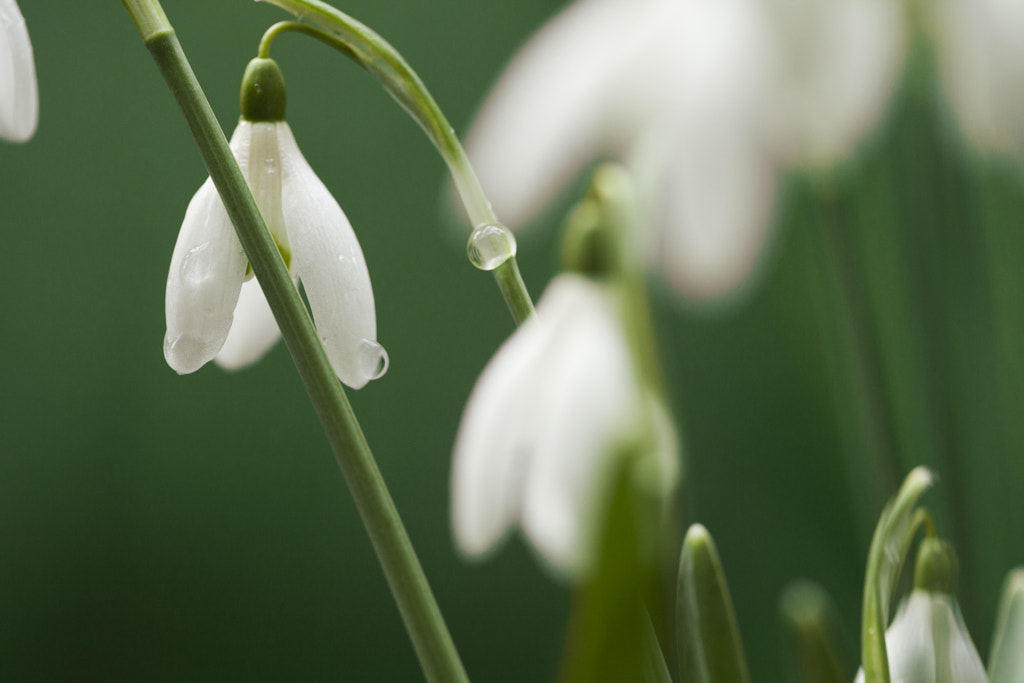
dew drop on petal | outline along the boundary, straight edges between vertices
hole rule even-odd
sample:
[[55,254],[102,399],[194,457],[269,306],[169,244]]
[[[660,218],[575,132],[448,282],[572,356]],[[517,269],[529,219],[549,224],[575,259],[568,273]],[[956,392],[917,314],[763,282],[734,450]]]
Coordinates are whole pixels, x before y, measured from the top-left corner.
[[363,339],[359,348],[358,353],[357,360],[361,374],[369,380],[374,380],[380,378],[386,373],[389,366],[389,357],[384,347],[375,341]]
[[180,266],[180,274],[183,281],[190,287],[194,288],[203,284],[205,280],[209,278],[211,274],[210,266],[208,262],[203,259],[203,254],[210,246],[207,241],[189,250],[183,259]]
[[196,371],[212,358],[219,349],[219,344],[209,340],[205,340],[189,335],[178,334],[174,336],[169,335],[164,338],[164,353],[167,363],[179,374],[188,374]]
[[492,271],[516,255],[516,242],[514,237],[505,226],[498,224],[484,224],[476,228],[471,234],[467,247],[468,257],[476,268],[486,271]]

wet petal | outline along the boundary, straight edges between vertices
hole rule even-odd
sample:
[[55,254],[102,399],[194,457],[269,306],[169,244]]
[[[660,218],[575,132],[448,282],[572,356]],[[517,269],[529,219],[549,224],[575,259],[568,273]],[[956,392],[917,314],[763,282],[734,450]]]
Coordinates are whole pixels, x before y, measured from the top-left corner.
[[36,130],[38,118],[38,89],[32,48],[24,20],[15,0],[0,0],[0,137],[21,143],[32,137]]
[[230,370],[240,369],[259,360],[270,350],[280,337],[280,331],[264,294],[256,279],[252,278],[242,285],[241,292],[234,313],[230,330],[222,347],[214,359],[220,367]]
[[226,339],[247,266],[247,260],[212,180],[208,179],[190,202],[172,257],[166,292],[166,314],[167,330],[164,343],[164,354],[169,365],[180,374],[192,373],[214,358]]
[[[614,90],[635,47],[630,34],[647,7],[658,3],[648,0],[579,0],[561,12],[538,32],[508,65],[484,104],[467,138],[467,149],[483,185],[499,216],[514,228],[532,219],[585,165],[616,144],[623,132],[621,122],[616,120],[617,107],[630,100]],[[634,80],[644,76],[633,73]]]
[[[232,146],[237,158],[243,153],[249,161],[243,169],[246,180],[268,228],[280,248],[288,250],[289,242],[283,210],[283,202],[282,163],[283,151],[280,146],[279,127],[286,124],[265,122],[251,122],[242,120],[237,126],[241,132],[232,137],[239,141]],[[243,151],[234,147],[244,145],[248,148]]]
[[[168,364],[180,374],[191,373],[215,357],[227,337],[248,263],[234,228],[212,181],[209,177],[190,202],[173,252],[165,299],[167,330],[164,342],[164,353]],[[248,169],[251,127],[240,124],[233,133],[230,144],[244,176]]]
[[287,124],[278,123],[277,130],[281,152],[283,191],[283,210],[293,257],[292,271],[302,281],[316,327],[336,374],[343,383],[355,389],[362,388],[369,380],[379,378],[387,369],[387,354],[377,342],[374,299],[367,267],[355,233],[341,208],[304,159]]

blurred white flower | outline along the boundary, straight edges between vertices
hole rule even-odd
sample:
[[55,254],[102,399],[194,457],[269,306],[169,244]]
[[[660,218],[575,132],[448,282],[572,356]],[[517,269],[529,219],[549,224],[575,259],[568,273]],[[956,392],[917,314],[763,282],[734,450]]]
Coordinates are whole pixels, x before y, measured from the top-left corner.
[[939,0],[925,4],[930,10],[929,19],[944,87],[957,120],[968,141],[980,151],[1024,158],[1024,38],[1021,33],[1024,23],[1024,3],[1019,0]]
[[610,286],[576,274],[563,274],[553,280],[539,303],[536,316],[522,325],[497,353],[476,383],[464,414],[455,445],[452,475],[452,513],[454,534],[459,547],[471,557],[487,553],[515,524],[521,524],[528,539],[551,566],[564,574],[585,574],[594,550],[594,519],[601,514],[618,451],[648,419],[657,444],[648,460],[637,464],[645,485],[657,487],[660,494],[667,495],[675,485],[678,467],[677,452],[670,420],[659,403],[641,388],[621,325],[614,291]]
[[36,130],[38,118],[38,89],[32,48],[23,17],[15,0],[0,0],[0,137],[16,142],[24,142],[31,138]]
[[[296,281],[303,284],[317,329],[337,377],[349,387],[358,388],[383,374],[387,366],[387,353],[376,341],[375,307],[368,271],[360,246],[345,214],[303,157],[285,121],[255,122],[242,119],[231,138],[231,148],[252,191],[257,204]],[[163,348],[168,364],[179,373],[191,373],[212,359],[230,369],[257,361],[281,336],[259,285],[248,271],[248,261],[212,180],[208,179],[190,202],[172,257],[166,292],[167,331]]]
[[[989,683],[983,664],[966,628],[955,600],[950,594],[915,589],[901,607],[886,633],[886,641],[891,679],[895,683],[937,683],[948,681],[959,683]],[[859,671],[854,683],[864,683],[863,671]]]
[[470,156],[498,212],[513,227],[529,221],[586,165],[607,154],[627,159],[638,180],[649,235],[647,250],[681,294],[701,298],[720,296],[742,283],[758,260],[770,226],[779,168],[795,163],[828,164],[849,151],[882,110],[898,74],[903,48],[902,11],[897,3],[884,0],[577,0],[537,33],[509,65],[485,103],[467,138]]

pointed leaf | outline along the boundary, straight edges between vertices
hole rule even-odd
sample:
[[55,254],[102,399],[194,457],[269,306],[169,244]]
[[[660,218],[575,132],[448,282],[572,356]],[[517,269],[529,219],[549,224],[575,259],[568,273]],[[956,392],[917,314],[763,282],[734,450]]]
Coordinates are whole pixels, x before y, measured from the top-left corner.
[[680,679],[689,683],[749,683],[750,679],[729,591],[715,545],[708,531],[702,525],[694,524],[686,534],[680,561],[677,598],[677,631]]

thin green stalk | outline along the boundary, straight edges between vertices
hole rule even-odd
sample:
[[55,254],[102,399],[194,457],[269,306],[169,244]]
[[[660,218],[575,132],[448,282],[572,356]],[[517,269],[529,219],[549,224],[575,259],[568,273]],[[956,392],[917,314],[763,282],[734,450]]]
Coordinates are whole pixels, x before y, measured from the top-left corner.
[[272,310],[325,431],[382,566],[428,681],[469,681],[415,553],[346,396],[333,371],[308,314],[218,124],[158,0],[122,0],[184,114],[202,156]]
[[507,260],[493,271],[494,277],[503,295],[517,325],[523,324],[534,312],[534,306],[525,287],[517,262],[514,257]]
[[[484,192],[465,152],[452,127],[422,81],[395,48],[368,27],[320,0],[262,0],[279,7],[332,36],[335,40],[327,40],[311,31],[303,31],[332,45],[372,74],[421,127],[438,150],[448,167],[473,227],[495,226],[507,231],[497,218]],[[503,265],[512,264],[507,268],[499,267],[492,270],[508,306],[518,324],[533,313],[533,303],[518,273],[513,238],[508,234],[509,251]]]

